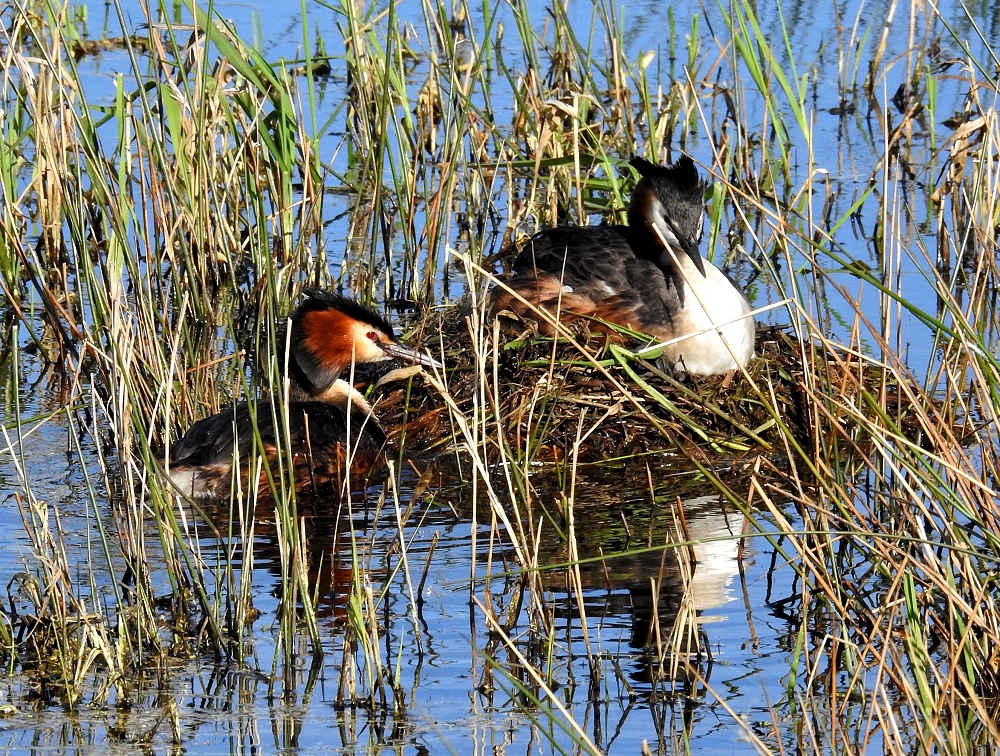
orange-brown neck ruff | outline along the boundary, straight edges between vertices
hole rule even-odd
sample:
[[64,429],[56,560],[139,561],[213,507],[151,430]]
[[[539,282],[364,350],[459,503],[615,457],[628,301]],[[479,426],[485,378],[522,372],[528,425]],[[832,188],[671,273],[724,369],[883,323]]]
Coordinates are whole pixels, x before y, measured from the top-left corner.
[[303,314],[298,324],[301,336],[298,350],[307,352],[310,356],[314,369],[328,375],[331,383],[351,366],[354,355],[353,340],[355,319],[337,310],[328,309],[308,312]]
[[351,366],[352,362],[362,363],[387,359],[386,353],[376,344],[384,339],[392,339],[392,328],[378,313],[339,294],[309,289],[306,297],[293,314],[291,324],[291,377],[308,396],[316,396],[324,391]]
[[363,362],[385,358],[380,350],[369,350],[359,354],[359,348],[369,347],[368,343],[358,344],[357,339],[366,333],[366,324],[359,321],[350,314],[336,309],[312,309],[298,312],[293,320],[291,376],[306,394],[313,397],[320,395],[351,367],[352,362]]

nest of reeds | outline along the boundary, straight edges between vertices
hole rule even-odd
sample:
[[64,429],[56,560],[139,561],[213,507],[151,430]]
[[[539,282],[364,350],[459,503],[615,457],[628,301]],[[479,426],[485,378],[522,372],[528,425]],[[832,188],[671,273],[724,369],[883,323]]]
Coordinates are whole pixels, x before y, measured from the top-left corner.
[[[438,333],[439,345],[425,339],[424,347],[444,356],[447,366],[446,391],[462,415],[487,425],[479,435],[487,445],[504,446],[506,455],[527,455],[532,461],[559,462],[574,453],[579,463],[632,458],[642,455],[667,454],[713,463],[761,454],[784,455],[790,435],[798,447],[810,448],[826,435],[840,434],[855,415],[816,411],[817,397],[836,397],[851,409],[871,404],[893,404],[893,415],[904,429],[911,420],[916,434],[916,420],[894,378],[865,361],[827,355],[815,345],[803,344],[788,328],[759,326],[755,354],[745,376],[736,372],[720,377],[678,376],[651,355],[645,358],[610,343],[605,333],[577,330],[572,340],[504,329],[495,343],[488,344],[486,361],[477,360],[468,325],[458,309],[451,309],[429,323],[427,333]],[[396,444],[404,444],[407,457],[452,450],[459,431],[440,392],[427,380],[415,380],[406,385],[393,384],[376,392],[377,413]]]

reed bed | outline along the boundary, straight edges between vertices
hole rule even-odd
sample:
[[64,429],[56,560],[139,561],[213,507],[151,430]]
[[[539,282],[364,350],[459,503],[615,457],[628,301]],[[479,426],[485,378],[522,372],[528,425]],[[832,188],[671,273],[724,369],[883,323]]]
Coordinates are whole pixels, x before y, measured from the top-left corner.
[[[131,66],[107,102],[88,103],[77,62],[88,50],[69,11],[20,0],[3,9],[0,283],[4,291],[4,455],[18,479],[17,501],[37,562],[15,576],[0,614],[0,642],[6,669],[29,677],[40,702],[74,708],[98,677],[103,700],[125,700],[140,671],[195,657],[265,669],[269,694],[308,696],[325,666],[337,671],[337,706],[405,716],[404,659],[385,650],[388,592],[405,594],[418,629],[423,566],[409,559],[407,534],[429,504],[460,488],[472,553],[469,580],[479,692],[503,691],[545,726],[554,750],[602,751],[581,710],[563,706],[552,586],[570,597],[588,665],[590,702],[631,688],[618,660],[590,642],[586,601],[594,570],[652,548],[660,557],[645,648],[651,700],[711,699],[711,648],[695,607],[696,545],[678,497],[712,491],[747,523],[725,539],[766,538],[795,574],[793,593],[774,600],[799,629],[789,661],[787,710],[794,723],[746,731],[760,751],[779,752],[794,738],[802,749],[967,752],[995,740],[998,524],[997,206],[995,82],[957,35],[929,44],[917,30],[948,30],[943,18],[912,10],[911,44],[902,59],[884,59],[892,14],[871,57],[863,56],[856,19],[837,29],[839,115],[867,112],[873,158],[853,187],[833,179],[813,145],[815,78],[742,1],[723,9],[724,27],[672,24],[667,54],[630,61],[615,9],[598,4],[589,30],[580,30],[557,3],[541,28],[523,4],[481,9],[423,3],[423,28],[412,33],[390,6],[330,2],[344,46],[336,60],[306,32],[300,61],[268,61],[224,22],[192,4],[187,26],[149,5],[146,32],[117,39]],[[697,154],[712,177],[709,238],[762,306],[757,360],[742,374],[715,379],[678,379],[639,341],[625,349],[579,327],[547,339],[526,327],[503,330],[486,313],[486,296],[519,240],[546,224],[621,219],[632,180],[621,167],[631,153],[663,158],[679,149]],[[237,397],[269,393],[280,413],[282,320],[303,285],[334,286],[405,312],[408,335],[444,358],[448,372],[371,389],[397,450],[383,485],[338,503],[296,498],[285,465],[274,471],[274,502],[240,496],[206,511],[178,498],[161,463],[181,429]],[[31,436],[64,422],[73,454],[85,459],[88,574],[72,568],[59,508],[38,494],[30,463]],[[601,516],[576,494],[607,471],[676,481],[664,518],[639,549],[629,539],[606,552]],[[259,659],[252,578],[255,550],[264,539],[278,549],[280,595],[271,660]],[[24,419],[16,402],[28,362],[59,389],[52,411]],[[937,112],[939,77],[946,70],[967,92],[959,114]],[[369,516],[392,523],[393,546],[361,539],[356,523]],[[331,590],[341,635],[332,650],[320,630]],[[346,243],[331,245],[326,228],[344,207]],[[925,365],[906,354],[916,341],[933,343]],[[885,82],[901,73],[905,82],[888,110]],[[904,281],[913,270],[934,301],[918,298]],[[184,738],[166,702],[162,724],[178,743]],[[399,481],[410,466],[420,474],[410,492]],[[659,731],[661,753],[674,734]]]

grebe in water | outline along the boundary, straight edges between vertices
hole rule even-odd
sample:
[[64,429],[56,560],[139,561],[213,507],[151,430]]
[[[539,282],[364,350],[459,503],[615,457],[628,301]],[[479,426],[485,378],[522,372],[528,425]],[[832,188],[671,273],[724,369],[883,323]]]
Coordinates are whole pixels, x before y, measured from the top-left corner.
[[[278,475],[280,450],[290,448],[295,490],[340,491],[347,477],[366,476],[380,458],[386,437],[364,396],[342,377],[353,365],[399,359],[429,367],[444,367],[430,355],[398,343],[389,324],[375,311],[341,295],[314,289],[305,289],[306,298],[291,316],[290,349],[288,360],[290,390],[287,405],[288,441],[278,441],[285,436],[275,430],[276,408],[269,399],[236,403],[228,410],[196,422],[170,450],[170,475],[180,490],[193,498],[228,498],[235,484],[233,467],[236,463],[244,491],[256,471],[259,497],[268,498],[271,489],[267,472]],[[251,457],[255,449],[266,457],[266,467]],[[255,428],[260,440],[255,444]]]

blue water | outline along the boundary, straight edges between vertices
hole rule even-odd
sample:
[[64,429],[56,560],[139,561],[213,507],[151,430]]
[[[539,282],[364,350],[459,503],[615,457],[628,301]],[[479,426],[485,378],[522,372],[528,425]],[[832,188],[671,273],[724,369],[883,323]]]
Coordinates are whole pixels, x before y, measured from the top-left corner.
[[[411,516],[422,525],[403,529],[415,585],[433,535],[439,536],[415,624],[406,581],[397,578],[387,589],[388,610],[379,611],[383,650],[392,665],[402,660],[399,681],[407,712],[396,716],[335,708],[343,614],[322,602],[321,630],[327,658],[317,683],[306,685],[310,658],[304,645],[290,696],[269,697],[279,582],[278,557],[268,536],[259,537],[254,580],[258,618],[245,668],[194,662],[169,666],[162,681],[156,674],[133,684],[131,706],[127,715],[93,691],[71,716],[58,707],[37,708],[16,676],[4,685],[20,712],[0,721],[0,748],[65,748],[72,752],[116,750],[107,740],[112,725],[134,736],[154,727],[153,748],[166,748],[171,740],[170,718],[156,726],[164,692],[176,703],[177,722],[185,748],[206,752],[235,750],[349,752],[394,744],[404,747],[477,752],[485,745],[524,748],[541,737],[514,701],[511,684],[495,674],[496,690],[477,690],[489,680],[482,651],[490,643],[480,611],[470,607],[468,582],[472,556],[469,522],[441,502],[429,502]],[[780,699],[794,628],[767,609],[768,600],[793,596],[788,569],[774,571],[768,546],[759,538],[749,539],[739,560],[736,549],[744,520],[708,498],[684,503],[692,539],[704,538],[691,591],[715,658],[708,682],[712,690],[650,700],[649,663],[635,637],[648,627],[649,600],[642,588],[658,573],[659,555],[639,555],[617,570],[611,565],[612,587],[604,585],[603,570],[583,567],[589,640],[593,654],[613,656],[621,672],[606,657],[599,662],[598,703],[587,703],[588,686],[593,678],[574,601],[558,586],[565,585],[563,574],[545,578],[556,644],[552,657],[556,690],[598,746],[614,753],[636,753],[641,744],[685,726],[695,752],[716,754],[720,748],[750,749],[731,717],[719,710],[715,695],[751,722],[767,717],[769,703]],[[35,495],[62,494],[61,521],[71,563],[84,570],[98,531],[84,504],[66,495],[64,486],[80,487],[82,471],[64,458],[62,466],[47,462],[52,480],[37,479]],[[396,536],[390,512],[375,531],[367,577],[378,592],[395,560],[384,557]],[[2,581],[32,564],[14,564],[16,552],[27,553],[23,536],[4,543]],[[495,565],[490,589],[502,614],[509,599],[509,582]],[[32,448],[65,444],[66,432],[59,420],[51,422]],[[593,497],[618,493],[601,488],[579,495],[578,518],[594,512]],[[486,577],[488,527],[479,527],[478,576]],[[0,516],[13,520],[16,516],[5,491]],[[372,536],[371,528],[359,520],[356,534],[363,542]],[[285,686],[280,671],[273,682],[277,693]],[[515,633],[528,631],[523,612]],[[202,553],[210,553],[215,541],[205,538]],[[554,738],[568,748],[568,738],[555,731]],[[590,542],[581,530],[582,548]]]
[[[877,162],[884,149],[882,124],[892,128],[902,117],[891,104],[894,93],[909,80],[911,45],[939,39],[942,53],[932,62],[941,67],[934,117],[916,118],[906,154],[908,165],[929,166],[912,181],[893,184],[906,191],[914,226],[900,229],[882,252],[871,239],[882,222],[877,196],[867,199],[858,210],[857,224],[845,223],[835,234],[837,256],[881,270],[904,298],[934,315],[936,295],[921,271],[928,266],[921,249],[935,250],[934,217],[922,199],[922,187],[938,178],[940,160],[934,156],[951,132],[940,122],[962,110],[968,88],[964,78],[964,53],[939,20],[887,1],[879,3],[842,3],[821,7],[802,2],[759,8],[762,43],[770,46],[789,81],[809,76],[803,100],[809,116],[810,146],[787,110],[791,166],[790,191],[797,193],[808,172],[823,177],[808,205],[815,218],[822,216],[828,198],[831,218],[842,218],[874,179],[878,192],[883,191]],[[770,136],[773,120],[741,65],[739,90],[720,48],[731,54],[722,8],[716,5],[652,3],[618,10],[629,48],[627,57],[638,62],[647,52],[657,53],[645,71],[667,90],[673,77],[683,78],[689,37],[694,37],[693,18],[697,17],[697,78],[716,66],[718,87],[729,90],[743,120],[758,134]],[[341,147],[346,128],[342,91],[347,73],[338,41],[343,17],[325,5],[308,2],[304,23],[299,3],[218,3],[214,7],[246,39],[254,39],[268,60],[301,63],[319,34],[326,42],[332,70],[329,80],[316,82],[321,92],[316,113],[303,113],[307,131],[322,123],[324,159],[337,174],[347,170],[347,150]],[[854,320],[853,302],[860,302],[863,315],[875,325],[884,317],[900,321],[901,348],[918,373],[934,360],[931,344],[917,318],[907,312],[884,312],[877,291],[847,272],[840,273],[842,262],[819,252],[817,264],[829,274],[825,288],[812,294],[818,304],[809,314],[834,335],[847,340]],[[810,289],[809,263],[796,249],[805,243],[796,240],[788,258],[755,275],[754,268],[788,230],[772,220],[743,240],[755,263],[719,244],[707,254],[717,261],[728,260],[734,277],[747,284],[752,303],[757,307],[781,300],[790,267],[801,272],[797,285]],[[990,61],[1000,37],[1000,20],[984,8],[975,20],[983,40],[957,4],[942,3],[940,13],[978,61]],[[350,208],[346,196],[334,194],[326,199],[326,252],[332,275],[339,281],[348,229],[344,216]],[[130,58],[123,52],[109,52],[80,62],[96,103],[103,88],[112,102],[114,75],[132,76]],[[608,35],[592,21],[593,4],[573,1],[567,7],[579,37],[600,58]],[[491,40],[503,24],[502,49],[507,66],[516,66],[520,49],[509,8],[492,7]],[[420,4],[400,3],[396,9],[400,24],[409,27],[416,54],[432,50]],[[705,167],[717,170],[703,122],[684,135],[683,148]],[[883,43],[883,22],[893,10],[893,30],[885,37],[880,76],[874,81],[875,109],[861,91],[869,62]],[[505,124],[511,95],[505,81],[494,71],[489,75],[492,103],[499,124]],[[116,18],[100,6],[90,8],[90,32],[106,28],[112,36],[122,33]],[[447,280],[439,275],[439,298],[455,298],[465,290],[462,273],[451,270]],[[709,100],[708,129],[728,131],[720,97]],[[429,69],[419,58],[408,76],[413,100]],[[488,23],[481,6],[470,9],[470,33],[481,36]],[[538,33],[552,22],[544,6],[531,4],[531,13]],[[761,313],[759,320],[784,324],[796,318],[782,309]],[[132,31],[145,20],[138,8],[126,5],[123,12]],[[482,247],[491,251],[499,241],[488,226]],[[493,209],[504,217],[506,195],[501,190]],[[728,209],[722,231],[741,221]],[[861,335],[862,347],[877,353],[873,339]],[[841,95],[854,110],[841,116]],[[895,164],[887,172],[893,183],[899,179]],[[846,301],[833,284],[843,287],[852,302]],[[787,218],[796,226],[804,226],[794,213]],[[423,207],[416,207],[418,236]]]
[[[468,581],[473,553],[464,492],[452,489],[445,500],[429,501],[417,508],[404,531],[415,586],[433,536],[439,536],[415,623],[408,585],[399,577],[387,586],[388,609],[379,612],[383,651],[392,666],[401,659],[399,682],[407,712],[396,716],[335,708],[343,613],[321,601],[321,629],[326,660],[317,683],[306,685],[310,658],[304,645],[289,696],[270,697],[280,560],[263,525],[255,553],[255,605],[261,612],[244,667],[193,661],[131,684],[130,708],[124,714],[95,687],[72,713],[31,702],[29,686],[16,676],[3,686],[20,711],[0,721],[0,748],[113,752],[119,747],[108,741],[112,726],[134,738],[149,729],[154,750],[169,747],[174,714],[185,747],[201,752],[246,751],[352,752],[392,745],[467,753],[488,747],[549,748],[513,699],[512,685],[497,674],[495,690],[478,690],[488,679],[483,651],[490,642],[480,610],[470,607]],[[652,700],[648,658],[641,652],[641,638],[649,623],[648,579],[659,573],[659,554],[637,555],[618,568],[611,564],[609,588],[602,568],[583,568],[589,640],[601,660],[597,703],[587,701],[590,671],[580,622],[561,573],[545,579],[556,645],[551,658],[556,691],[598,746],[614,753],[636,753],[642,741],[687,732],[694,752],[715,753],[722,748],[753,752],[730,717],[717,707],[716,695],[750,722],[767,718],[770,704],[780,699],[794,627],[766,608],[774,598],[793,597],[790,569],[774,570],[770,550],[761,538],[749,539],[739,559],[736,550],[744,519],[708,497],[684,503],[691,538],[706,540],[699,548],[692,595],[715,656],[707,690]],[[87,565],[100,564],[99,531],[83,491],[83,470],[76,456],[64,452],[71,443],[63,414],[39,425],[27,442],[32,493],[58,510],[69,563],[87,596]],[[373,527],[360,515],[355,522],[362,551],[367,578],[378,593],[396,560],[385,556],[397,536],[391,511]],[[17,571],[32,570],[32,558],[11,495],[19,486],[4,476],[0,515],[11,538],[3,542],[0,578],[5,584]],[[577,515],[583,523],[616,517],[606,503],[622,496],[611,483],[586,486],[581,480]],[[656,516],[639,492],[629,491],[627,501],[634,528],[649,520],[661,534],[670,508],[660,503]],[[503,576],[502,550],[495,552],[490,588],[501,616],[509,599],[510,581]],[[486,578],[488,527],[479,527],[478,576]],[[24,415],[48,392],[39,389],[21,406]],[[321,528],[311,546],[331,552]],[[162,722],[164,694],[177,705]],[[584,525],[580,533],[581,548],[594,550]],[[212,554],[214,538],[202,539],[202,554]],[[276,693],[286,686],[279,671],[273,682]],[[515,633],[527,632],[523,612]],[[568,748],[567,737],[555,731],[554,738]],[[668,568],[668,584],[676,584],[676,574]],[[97,506],[110,523],[105,505]]]

